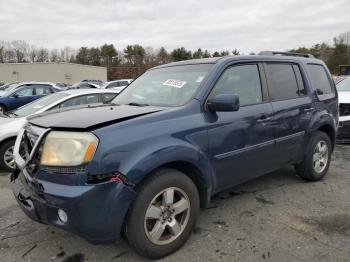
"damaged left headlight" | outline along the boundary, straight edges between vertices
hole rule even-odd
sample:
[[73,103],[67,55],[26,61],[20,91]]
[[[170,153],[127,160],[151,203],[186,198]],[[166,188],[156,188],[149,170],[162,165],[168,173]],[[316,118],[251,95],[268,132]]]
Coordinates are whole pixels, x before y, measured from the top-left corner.
[[93,157],[96,150],[98,144],[98,140],[96,136],[91,133],[85,132],[76,132],[56,131],[52,131],[46,136],[42,151],[41,160],[41,165],[48,166],[78,166],[91,161]]

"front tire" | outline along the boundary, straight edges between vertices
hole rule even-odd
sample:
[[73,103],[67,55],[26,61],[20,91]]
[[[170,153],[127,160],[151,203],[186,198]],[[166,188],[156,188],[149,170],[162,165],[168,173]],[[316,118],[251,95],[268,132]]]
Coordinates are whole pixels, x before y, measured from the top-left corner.
[[304,179],[310,181],[317,181],[322,179],[326,174],[329,168],[331,160],[332,147],[330,138],[325,132],[317,131],[312,137],[306,152],[304,159],[300,164],[296,165],[296,171],[299,176]]
[[1,104],[0,105],[0,114],[2,114],[6,112],[7,111],[5,106]]
[[15,163],[13,155],[13,151],[15,142],[15,140],[9,140],[0,146],[0,169],[1,169],[8,172],[13,172],[15,168]]
[[187,176],[181,172],[171,169],[161,169],[154,173],[137,188],[138,196],[128,216],[126,223],[126,236],[131,246],[141,255],[150,259],[158,259],[174,252],[182,246],[189,237],[194,226],[200,210],[200,203],[198,191],[192,180]]

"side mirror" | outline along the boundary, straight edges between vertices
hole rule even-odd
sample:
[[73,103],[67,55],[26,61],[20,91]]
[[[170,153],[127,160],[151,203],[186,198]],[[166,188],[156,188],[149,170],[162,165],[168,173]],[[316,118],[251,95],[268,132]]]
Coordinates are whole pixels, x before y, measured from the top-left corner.
[[12,97],[14,98],[18,98],[20,96],[17,94],[13,94]]
[[207,102],[208,108],[213,111],[221,111],[225,112],[232,111],[238,111],[240,105],[239,100],[239,96],[235,94],[221,94],[209,99]]

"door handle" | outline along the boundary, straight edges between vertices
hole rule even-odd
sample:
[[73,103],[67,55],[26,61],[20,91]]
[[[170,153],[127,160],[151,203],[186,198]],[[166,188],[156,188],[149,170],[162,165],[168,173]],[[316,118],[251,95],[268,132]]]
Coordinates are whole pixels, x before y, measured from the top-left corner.
[[273,118],[269,117],[262,116],[261,118],[257,120],[258,123],[262,123],[266,122],[271,121],[271,119]]
[[310,108],[304,108],[304,110],[302,111],[306,112],[310,112],[314,110],[314,108],[312,107],[308,107]]

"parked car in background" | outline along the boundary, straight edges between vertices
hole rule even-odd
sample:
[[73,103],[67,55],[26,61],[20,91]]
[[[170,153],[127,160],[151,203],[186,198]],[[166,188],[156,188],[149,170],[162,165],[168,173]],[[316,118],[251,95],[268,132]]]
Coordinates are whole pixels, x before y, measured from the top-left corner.
[[100,86],[98,84],[90,82],[80,82],[73,84],[73,85],[66,88],[67,89],[87,89],[91,88],[96,89],[100,88]]
[[13,157],[13,148],[16,136],[26,121],[26,117],[36,114],[63,110],[69,108],[94,104],[108,103],[118,95],[118,92],[113,90],[93,89],[84,89],[80,90],[70,90],[59,92],[46,96],[24,106],[16,110],[0,115],[0,170],[13,171],[15,163]]
[[121,80],[117,80],[103,83],[101,86],[101,88],[108,89],[114,89],[119,91],[120,92],[134,80],[132,79],[119,79]]
[[339,115],[340,113],[339,121],[339,125],[337,138],[337,142],[350,143],[350,76],[343,78],[337,85],[337,88],[339,96]]
[[9,82],[11,83],[7,83],[1,86],[0,87],[0,91],[4,91],[4,90],[18,85],[20,82]]
[[[163,257],[179,249],[189,237],[195,225],[200,209],[210,206],[211,197],[219,192],[280,168],[286,165],[294,165],[299,176],[306,180],[313,181],[321,180],[326,174],[330,164],[338,121],[338,103],[335,85],[326,66],[321,60],[306,57],[284,56],[286,53],[264,52],[264,55],[200,59],[172,63],[152,68],[136,79],[107,106],[71,110],[28,118],[28,124],[20,131],[15,144],[15,160],[18,167],[12,176],[12,186],[15,198],[22,209],[31,219],[58,227],[79,235],[94,243],[114,242],[122,231],[134,249],[143,256],[154,259]],[[20,150],[22,143],[30,145],[24,152]]]
[[103,81],[94,79],[89,79],[91,80],[87,79],[85,79],[80,82],[83,82],[92,83],[96,85],[101,86],[103,83]]
[[0,113],[13,110],[18,108],[35,100],[47,95],[60,91],[61,90],[52,85],[47,83],[33,82],[24,82],[26,83],[21,83],[16,86],[12,87],[0,92]]

